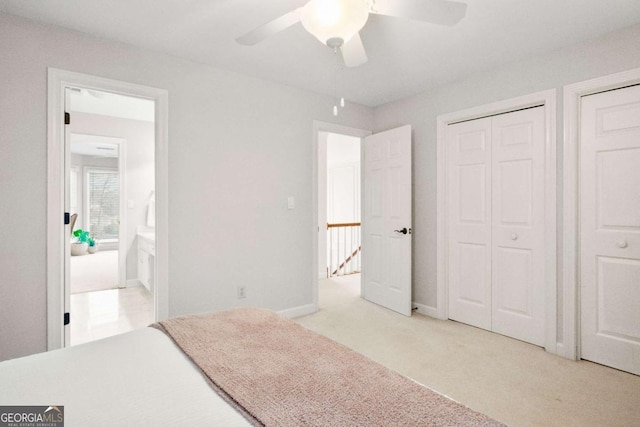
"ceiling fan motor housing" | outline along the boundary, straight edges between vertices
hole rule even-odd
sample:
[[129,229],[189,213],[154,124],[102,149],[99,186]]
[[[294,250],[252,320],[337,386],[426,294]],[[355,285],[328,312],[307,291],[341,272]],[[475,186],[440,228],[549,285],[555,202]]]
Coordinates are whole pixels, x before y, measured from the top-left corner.
[[334,50],[339,49],[344,45],[344,41],[342,38],[334,37],[329,39],[326,42],[327,46],[328,46]]
[[311,0],[302,8],[301,20],[305,29],[312,34],[322,43],[334,48],[339,47],[348,42],[366,23],[369,15],[370,5],[368,1],[358,0]]

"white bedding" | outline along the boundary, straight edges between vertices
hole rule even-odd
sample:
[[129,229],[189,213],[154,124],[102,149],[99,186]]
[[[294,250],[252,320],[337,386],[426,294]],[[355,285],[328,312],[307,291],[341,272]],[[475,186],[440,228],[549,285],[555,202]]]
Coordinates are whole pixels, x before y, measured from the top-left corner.
[[243,417],[215,393],[199,370],[165,334],[153,328],[145,328],[110,338],[66,349],[48,352],[0,363],[0,405],[64,405],[65,426],[116,426],[120,425],[153,426],[244,426],[250,425]]

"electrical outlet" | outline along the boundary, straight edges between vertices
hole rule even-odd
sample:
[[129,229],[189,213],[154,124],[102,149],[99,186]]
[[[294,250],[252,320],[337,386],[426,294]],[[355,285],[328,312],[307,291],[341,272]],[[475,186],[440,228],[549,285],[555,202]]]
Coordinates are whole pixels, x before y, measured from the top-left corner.
[[237,289],[237,297],[238,299],[242,299],[246,298],[246,288],[243,286],[238,286]]

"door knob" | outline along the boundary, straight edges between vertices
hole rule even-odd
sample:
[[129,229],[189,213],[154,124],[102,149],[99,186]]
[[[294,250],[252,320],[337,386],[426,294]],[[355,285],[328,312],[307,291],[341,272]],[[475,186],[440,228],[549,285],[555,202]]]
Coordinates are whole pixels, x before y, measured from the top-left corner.
[[511,240],[515,240],[514,241],[518,239],[518,235],[514,233],[511,236]]
[[400,230],[394,230],[394,232],[406,235],[406,234],[411,232],[409,228],[409,230],[405,227]]
[[619,248],[623,248],[623,249],[627,247],[628,245],[626,241],[622,240],[617,243],[617,245]]

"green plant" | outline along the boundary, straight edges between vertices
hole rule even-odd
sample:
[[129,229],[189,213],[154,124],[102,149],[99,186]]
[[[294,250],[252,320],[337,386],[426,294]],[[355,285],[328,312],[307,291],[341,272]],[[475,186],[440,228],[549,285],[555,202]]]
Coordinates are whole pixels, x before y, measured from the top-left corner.
[[96,242],[94,238],[93,237],[89,237],[88,241],[89,247],[94,247],[96,244]]
[[73,231],[73,236],[75,237],[75,241],[78,243],[85,243],[90,244],[90,240],[93,240],[90,235],[90,231],[85,231],[81,229],[80,229]]

